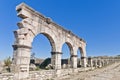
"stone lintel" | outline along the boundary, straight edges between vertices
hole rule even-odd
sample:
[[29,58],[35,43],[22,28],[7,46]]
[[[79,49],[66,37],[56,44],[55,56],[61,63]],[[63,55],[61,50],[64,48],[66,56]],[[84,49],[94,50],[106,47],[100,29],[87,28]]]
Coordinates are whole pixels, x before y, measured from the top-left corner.
[[71,55],[71,57],[77,57],[77,55]]
[[15,50],[18,48],[25,48],[32,49],[32,47],[31,46],[21,45],[12,45],[12,46],[14,49]]
[[52,55],[57,54],[62,54],[62,52],[51,52]]
[[81,57],[81,59],[85,59],[87,57]]

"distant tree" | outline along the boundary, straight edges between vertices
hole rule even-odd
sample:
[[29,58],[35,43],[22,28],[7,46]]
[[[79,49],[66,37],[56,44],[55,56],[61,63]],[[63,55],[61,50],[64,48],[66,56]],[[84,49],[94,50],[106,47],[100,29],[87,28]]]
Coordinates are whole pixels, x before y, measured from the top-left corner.
[[11,58],[9,57],[5,59],[4,62],[4,66],[8,67],[7,68],[7,71],[10,72],[10,67],[12,63]]
[[51,58],[46,58],[40,65],[39,67],[42,69],[45,69],[51,62]]

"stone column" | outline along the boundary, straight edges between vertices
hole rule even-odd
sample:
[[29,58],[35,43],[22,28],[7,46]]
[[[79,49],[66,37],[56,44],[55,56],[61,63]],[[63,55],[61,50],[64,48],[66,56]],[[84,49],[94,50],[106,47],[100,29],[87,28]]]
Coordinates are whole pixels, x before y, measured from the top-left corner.
[[104,63],[102,59],[101,62],[102,68],[104,65]]
[[98,62],[98,66],[101,67],[102,67],[101,60],[99,58]]
[[14,52],[13,61],[14,66],[13,64],[14,70],[14,74],[15,72],[14,76],[14,80],[18,80],[28,78],[29,76],[29,67],[30,59],[31,47],[30,46],[20,45],[13,45]]
[[105,66],[108,64],[107,59],[105,59],[104,62]]
[[87,67],[87,63],[86,56],[86,49],[87,48],[83,47],[81,53],[82,54],[81,57],[81,67]]
[[72,65],[71,63],[72,68],[76,69],[77,67],[77,55],[71,55],[71,57]]
[[2,72],[3,68],[3,64],[0,60],[0,75]]
[[91,66],[89,67],[93,67],[93,65],[92,58],[90,56],[88,59],[88,64]]
[[106,66],[106,61],[104,59],[104,66]]
[[109,59],[107,59],[107,66],[109,63]]
[[95,58],[94,63],[95,68],[97,68],[97,58],[96,60]]
[[52,55],[51,62],[51,63],[53,67],[53,69],[57,70],[61,69],[61,57],[62,53],[60,52],[51,52],[51,57]]
[[81,57],[81,67],[87,67],[87,64],[86,57]]
[[52,58],[51,59],[51,63],[53,67],[53,69],[57,70],[56,71],[56,76],[60,76],[61,72],[61,57],[62,53],[60,52],[51,52]]

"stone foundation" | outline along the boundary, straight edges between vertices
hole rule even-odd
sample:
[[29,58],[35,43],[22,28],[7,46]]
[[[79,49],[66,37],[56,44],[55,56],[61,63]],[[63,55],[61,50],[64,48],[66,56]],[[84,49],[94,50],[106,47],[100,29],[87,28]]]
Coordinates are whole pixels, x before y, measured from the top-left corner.
[[43,70],[39,71],[34,71],[30,72],[30,76],[29,74],[30,77],[30,80],[40,80],[53,79],[51,78],[55,77],[55,70]]
[[12,73],[2,73],[4,74],[0,74],[0,80],[14,80],[13,77],[14,79],[14,74]]

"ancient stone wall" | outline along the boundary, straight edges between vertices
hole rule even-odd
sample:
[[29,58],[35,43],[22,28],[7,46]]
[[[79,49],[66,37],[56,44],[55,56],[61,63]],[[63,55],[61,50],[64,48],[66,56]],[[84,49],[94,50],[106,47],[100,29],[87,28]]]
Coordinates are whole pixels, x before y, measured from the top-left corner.
[[37,35],[42,34],[46,36],[50,42],[52,48],[51,53],[51,63],[54,69],[57,70],[57,74],[60,74],[61,65],[62,47],[65,42],[69,47],[70,51],[71,65],[71,67],[75,69],[77,68],[77,50],[80,49],[81,53],[82,66],[85,67],[86,67],[87,62],[86,59],[86,41],[81,38],[80,38],[74,34],[70,31],[65,29],[54,22],[49,18],[46,17],[35,11],[35,10],[23,3],[22,3],[16,7],[16,9],[18,17],[19,17],[23,19],[17,24],[19,28],[18,30],[14,31],[15,37],[15,42],[13,46],[14,52],[13,60],[15,72],[16,73],[15,75],[16,79],[23,79],[29,77],[29,69],[30,57],[32,45],[32,43],[34,39]]
[[14,80],[14,74],[12,73],[4,73],[0,74],[0,80]]
[[[22,79],[23,80],[43,80],[52,79],[56,77],[61,77],[65,76],[79,72],[87,71],[96,69],[97,68],[108,66],[108,65],[113,64],[117,62],[120,62],[120,59],[113,58],[115,59],[109,58],[101,58],[103,59],[98,58],[94,58],[92,59],[88,58],[88,61],[90,60],[92,63],[93,61],[93,65],[92,66],[90,62],[88,62],[89,64],[91,66],[89,66],[85,68],[81,67],[81,68],[74,69],[72,68],[66,69],[62,69],[60,70],[61,74],[57,75],[57,70],[44,70],[34,71],[30,71],[29,76],[28,78]],[[1,74],[0,75],[0,80],[17,80],[15,79],[14,78],[14,73],[3,73]],[[94,62],[95,60],[95,64]]]

